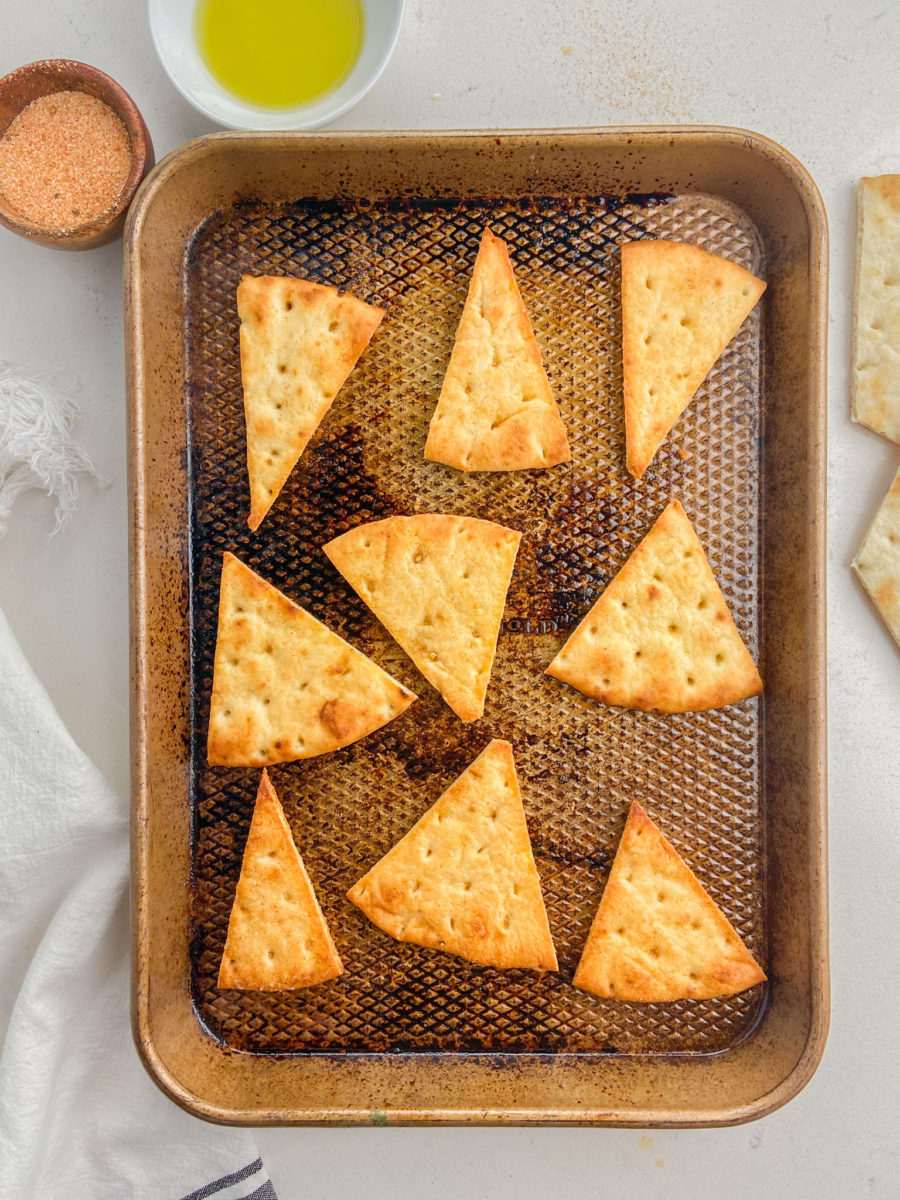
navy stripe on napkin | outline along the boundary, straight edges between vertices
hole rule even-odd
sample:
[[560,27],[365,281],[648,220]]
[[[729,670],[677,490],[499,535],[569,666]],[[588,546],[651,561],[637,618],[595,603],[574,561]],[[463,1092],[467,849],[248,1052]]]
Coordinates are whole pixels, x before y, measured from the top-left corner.
[[246,1200],[279,1200],[270,1179],[267,1181],[257,1190],[252,1193]]
[[271,1182],[265,1175],[261,1157],[239,1170],[224,1176],[183,1197],[182,1200],[204,1200],[244,1182],[246,1186],[231,1193],[235,1200],[277,1200],[277,1195]]

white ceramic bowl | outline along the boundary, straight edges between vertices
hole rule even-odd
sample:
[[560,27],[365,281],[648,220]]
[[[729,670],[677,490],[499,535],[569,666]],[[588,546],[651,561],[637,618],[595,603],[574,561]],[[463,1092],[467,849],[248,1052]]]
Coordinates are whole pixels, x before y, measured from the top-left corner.
[[197,0],[149,0],[148,9],[152,37],[158,56],[174,85],[194,107],[218,124],[235,129],[314,129],[328,124],[356,104],[378,79],[387,64],[398,36],[405,0],[361,0],[365,21],[364,39],[359,58],[347,79],[330,93],[316,100],[296,107],[277,109],[253,106],[240,100],[225,89],[213,78],[201,57],[194,37],[194,16]]

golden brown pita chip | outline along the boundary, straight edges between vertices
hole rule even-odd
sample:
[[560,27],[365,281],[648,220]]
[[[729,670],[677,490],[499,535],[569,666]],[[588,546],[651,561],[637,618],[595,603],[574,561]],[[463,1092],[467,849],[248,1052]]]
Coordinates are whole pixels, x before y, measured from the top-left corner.
[[551,467],[570,458],[566,432],[541,362],[540,354],[503,240],[484,230],[451,357],[426,441],[425,458],[466,471],[503,471]]
[[394,517],[357,527],[324,546],[325,553],[459,717],[466,722],[481,717],[507,594],[521,534],[489,521],[459,516],[425,514],[408,517]]
[[247,455],[251,497],[250,528],[256,530],[384,315],[382,311],[334,288],[295,278],[244,276],[237,290],[242,376],[247,436]]
[[320,755],[343,747],[374,731],[404,711],[415,697],[373,662],[243,564],[233,554],[224,553],[208,740],[208,757],[210,764],[259,766]]
[[377,926],[396,939],[452,953],[476,963],[503,968],[557,969],[557,962],[533,857],[510,744],[495,739],[395,846],[349,891],[348,896]]
[[672,501],[566,642],[547,672],[590,696],[611,705],[665,712],[697,711],[726,705],[759,693],[763,683],[737,629],[689,519],[678,501]]
[[852,413],[853,419],[900,444],[900,174],[862,178],[859,185],[856,290],[853,335]]
[[900,471],[898,471],[870,527],[853,563],[853,568],[875,605],[895,640],[900,646]]
[[634,477],[640,477],[693,395],[756,303],[767,285],[739,266],[695,246],[663,240],[642,240],[622,244],[622,303],[624,396],[627,468]]
[[637,803],[633,803],[603,896],[573,981],[575,986],[601,997],[611,997],[625,1001],[658,1002],[734,995],[767,979],[727,919],[687,865]]
[[267,774],[263,770],[246,846],[218,979],[219,988],[270,990],[302,988],[340,976],[343,967],[278,798]]

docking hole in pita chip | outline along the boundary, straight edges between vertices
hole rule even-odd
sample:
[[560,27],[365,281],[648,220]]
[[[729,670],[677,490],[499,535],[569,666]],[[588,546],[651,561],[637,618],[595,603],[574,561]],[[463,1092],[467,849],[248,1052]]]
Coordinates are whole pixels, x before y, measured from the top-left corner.
[[339,976],[344,969],[279,800],[266,771],[262,772],[218,977],[219,988],[266,990],[296,989],[321,983]]
[[658,1002],[731,996],[766,980],[766,976],[718,906],[683,859],[638,804],[633,804],[573,982],[576,987],[602,997],[637,1002]]
[[425,446],[425,458],[465,471],[506,471],[551,467],[570,459],[567,435],[541,361],[540,353],[514,274],[505,243],[486,228],[482,237],[455,342]]
[[458,716],[466,722],[482,716],[504,607],[521,534],[492,522],[468,517],[434,514],[396,516],[354,528],[323,546],[327,556]]
[[510,743],[495,739],[391,850],[349,891],[348,897],[378,927],[395,939],[451,953],[483,966],[556,970],[558,966],[532,851]]
[[641,476],[692,397],[765,290],[765,283],[734,263],[692,245],[663,240],[643,240],[624,243],[621,248],[623,369],[627,469],[636,478]]
[[565,643],[548,669],[548,674],[609,705],[671,713],[719,708],[757,694],[763,689],[761,678],[736,626],[701,545],[680,502],[672,501]]
[[382,669],[227,551],[223,560],[208,740],[208,759],[211,765],[258,766],[313,757],[339,749],[373,732],[403,712],[416,698]]
[[252,530],[257,529],[382,319],[384,311],[331,287],[292,277],[244,276],[236,292],[240,325],[240,346],[251,504],[248,522]]

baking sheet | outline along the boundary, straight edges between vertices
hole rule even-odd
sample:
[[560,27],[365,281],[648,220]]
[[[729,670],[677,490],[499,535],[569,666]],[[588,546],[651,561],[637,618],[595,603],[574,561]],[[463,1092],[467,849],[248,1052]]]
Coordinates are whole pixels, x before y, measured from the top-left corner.
[[[454,1120],[694,1124],[747,1119],[790,1098],[815,1069],[828,1018],[824,871],[824,705],[821,507],[824,392],[824,216],[812,182],[781,148],[740,130],[611,131],[527,135],[221,135],[195,143],[158,167],[132,217],[128,241],[135,659],[135,1022],[138,1045],[153,1075],[179,1103],[216,1120]],[[340,981],[301,993],[220,993],[214,984],[258,772],[207,768],[204,759],[220,556],[227,547],[419,693],[420,701],[385,729],[333,756],[275,767],[272,774],[348,970]],[[342,898],[347,887],[404,832],[494,735],[513,740],[534,848],[560,959],[560,975],[492,971],[388,939]],[[711,713],[665,717],[604,708],[542,674],[557,648],[672,495],[683,500],[766,683],[765,697]],[[460,724],[329,565],[320,545],[360,521],[408,511],[451,511],[492,518],[524,531],[483,720]],[[645,1006],[595,1000],[569,986],[631,800],[640,800],[687,858],[770,973],[770,985],[728,1000]],[[388,315],[257,535],[249,534],[234,289],[242,272],[305,274],[386,306]],[[618,328],[618,241],[635,236],[675,236],[726,255],[770,279],[768,291],[640,482],[625,472]],[[573,447],[572,462],[550,471],[465,477],[420,456],[484,223],[506,239]]]

